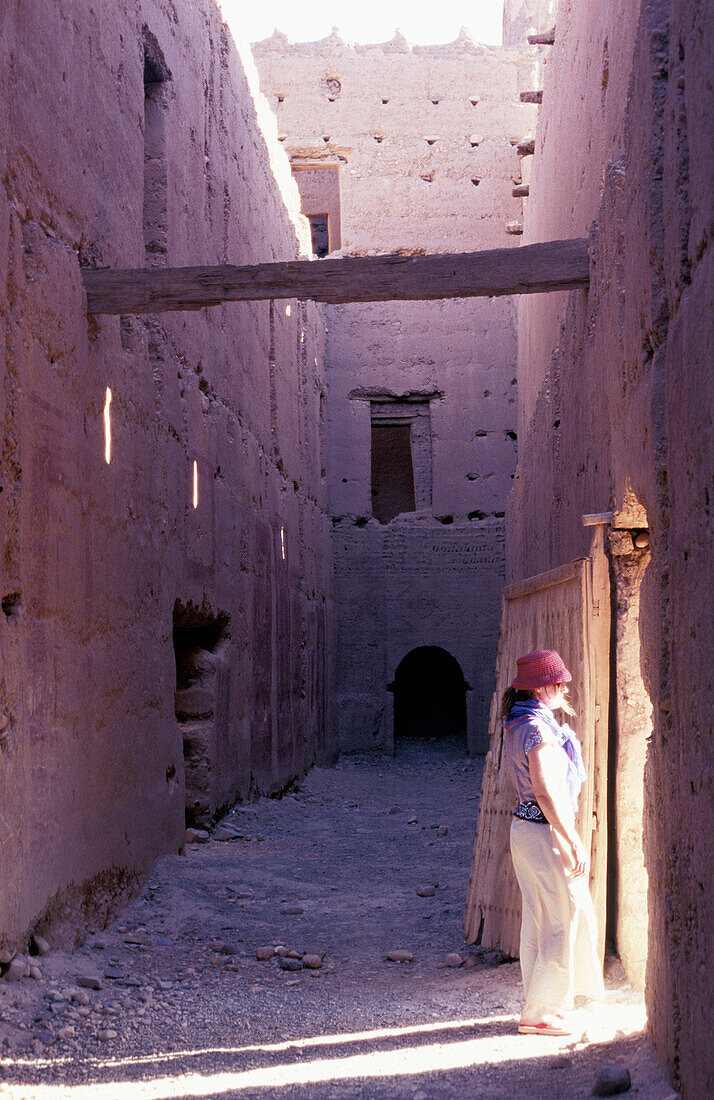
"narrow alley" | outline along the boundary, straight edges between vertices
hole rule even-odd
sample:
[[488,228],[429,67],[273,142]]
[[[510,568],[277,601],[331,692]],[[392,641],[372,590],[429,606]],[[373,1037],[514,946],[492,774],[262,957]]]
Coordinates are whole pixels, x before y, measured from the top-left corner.
[[[610,965],[606,1008],[579,1011],[582,1039],[518,1036],[519,964],[463,944],[461,924],[481,778],[481,761],[464,756],[462,744],[449,741],[400,743],[395,758],[343,757],[334,769],[313,769],[303,783],[282,797],[237,806],[207,839],[187,845],[184,855],[163,857],[141,895],[100,934],[90,936],[74,955],[56,951],[31,961],[42,973],[38,980],[0,984],[0,1011],[6,1040],[0,1048],[0,1097],[15,1100],[235,1097],[397,1097],[570,1098],[589,1095],[603,1062],[619,1062],[631,1072],[632,1093],[651,1100],[672,1096],[642,1030],[644,1004]],[[393,952],[405,952],[411,961],[389,961]]]

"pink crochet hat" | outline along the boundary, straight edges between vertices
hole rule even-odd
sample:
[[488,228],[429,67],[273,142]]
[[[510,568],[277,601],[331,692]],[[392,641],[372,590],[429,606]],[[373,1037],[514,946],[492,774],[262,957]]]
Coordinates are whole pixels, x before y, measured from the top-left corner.
[[512,683],[512,687],[519,690],[532,690],[536,688],[552,684],[568,682],[572,680],[572,676],[557,651],[551,650],[537,650],[529,653],[517,660],[517,676]]

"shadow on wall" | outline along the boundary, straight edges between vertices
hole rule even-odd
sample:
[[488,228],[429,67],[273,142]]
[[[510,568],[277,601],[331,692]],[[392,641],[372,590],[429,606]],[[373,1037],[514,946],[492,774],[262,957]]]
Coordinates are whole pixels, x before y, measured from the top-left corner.
[[174,607],[173,622],[173,638],[176,668],[175,714],[182,735],[185,773],[186,826],[208,825],[217,810],[215,784],[218,752],[228,733],[227,683],[228,679],[229,616],[223,612],[214,613],[205,606],[198,608],[190,603],[185,605],[177,600]]
[[435,646],[423,646],[415,649],[405,656],[398,666],[393,684],[388,687],[394,694],[394,741],[401,739],[425,739],[463,737],[465,743],[467,726],[466,703],[466,692],[471,687],[466,683],[459,662],[442,648]]

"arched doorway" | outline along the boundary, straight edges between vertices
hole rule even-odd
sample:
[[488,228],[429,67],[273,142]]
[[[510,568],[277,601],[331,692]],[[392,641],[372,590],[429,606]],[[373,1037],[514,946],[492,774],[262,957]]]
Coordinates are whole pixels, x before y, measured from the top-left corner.
[[391,689],[394,695],[394,739],[425,739],[465,737],[467,728],[466,699],[467,686],[459,662],[445,650],[436,646],[421,646],[408,653],[399,664]]

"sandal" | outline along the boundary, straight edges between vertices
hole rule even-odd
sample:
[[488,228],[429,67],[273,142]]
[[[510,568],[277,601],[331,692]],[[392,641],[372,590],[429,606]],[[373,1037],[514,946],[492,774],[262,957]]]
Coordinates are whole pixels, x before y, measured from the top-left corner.
[[564,1019],[557,1017],[547,1020],[543,1020],[537,1023],[531,1024],[519,1024],[518,1029],[519,1034],[534,1034],[554,1036],[567,1036],[573,1034],[572,1030],[567,1024]]

